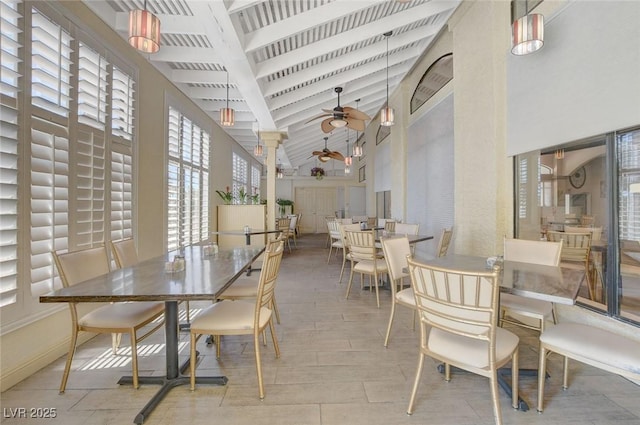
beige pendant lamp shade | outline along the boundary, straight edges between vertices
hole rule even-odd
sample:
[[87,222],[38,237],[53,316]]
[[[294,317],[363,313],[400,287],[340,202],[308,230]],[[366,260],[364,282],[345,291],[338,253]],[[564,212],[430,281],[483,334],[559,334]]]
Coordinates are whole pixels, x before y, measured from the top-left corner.
[[226,107],[220,110],[220,121],[221,125],[227,127],[234,126],[235,122],[235,110],[229,107],[229,75],[227,70],[227,86]]
[[540,49],[544,43],[544,17],[540,14],[529,14],[528,4],[525,0],[525,15],[512,23],[512,53],[515,55],[526,55],[534,52]]
[[129,14],[129,44],[140,51],[147,53],[155,53],[159,51],[160,47],[160,19],[151,12],[147,10],[145,0],[144,10],[131,10]]

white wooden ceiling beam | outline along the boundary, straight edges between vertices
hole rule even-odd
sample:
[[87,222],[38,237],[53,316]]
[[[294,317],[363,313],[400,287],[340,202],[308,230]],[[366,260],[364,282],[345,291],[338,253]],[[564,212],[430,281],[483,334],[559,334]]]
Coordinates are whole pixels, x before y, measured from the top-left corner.
[[[382,69],[386,69],[386,57],[384,58],[364,65],[332,76],[311,84],[273,98],[268,102],[272,109],[280,108],[296,102],[297,101],[334,88],[340,86],[344,87],[350,82],[366,76],[371,73],[377,72]],[[406,49],[399,52],[389,55],[389,67],[415,58],[421,53],[416,49]],[[345,88],[344,92],[346,95],[349,91]]]
[[373,0],[367,1],[337,0],[279,21],[246,34],[245,52],[250,52],[270,45],[280,40],[291,37],[301,32],[310,30],[312,28],[331,22],[379,3],[387,0]]
[[227,79],[227,73],[223,71],[195,70],[173,70],[171,73],[171,80],[175,83],[207,84],[222,84],[226,85]]
[[[382,41],[368,46],[328,60],[307,68],[277,79],[265,84],[265,95],[281,92],[287,89],[332,73],[337,70],[349,67],[386,52],[386,41]],[[431,26],[428,28],[420,28],[401,34],[396,37],[391,37],[389,41],[389,50],[393,51],[397,49],[416,42],[426,37],[430,38],[437,33],[438,27]]]
[[233,0],[229,6],[227,12],[230,14],[238,13],[263,2],[263,0]]
[[[227,99],[227,89],[225,88],[192,87],[189,87],[185,92],[190,98],[197,99]],[[232,100],[243,99],[241,93],[238,89],[231,87],[233,88],[229,88],[229,99]]]
[[[199,35],[206,33],[203,26],[203,20],[196,16],[177,15],[157,14],[156,17],[160,18],[161,26],[161,34],[168,34]],[[115,27],[117,31],[126,33],[129,29],[129,12],[117,12],[116,14]]]
[[387,31],[392,30],[446,11],[456,6],[450,1],[431,1],[402,11],[370,23],[325,39],[310,44],[256,64],[256,75],[261,76],[269,75],[288,68],[300,63],[325,55],[336,50],[341,47],[358,43],[369,39],[376,34],[381,34]]
[[219,55],[216,49],[210,48],[194,47],[172,46],[162,46],[158,52],[148,57],[153,61],[174,62],[201,63],[220,63]]

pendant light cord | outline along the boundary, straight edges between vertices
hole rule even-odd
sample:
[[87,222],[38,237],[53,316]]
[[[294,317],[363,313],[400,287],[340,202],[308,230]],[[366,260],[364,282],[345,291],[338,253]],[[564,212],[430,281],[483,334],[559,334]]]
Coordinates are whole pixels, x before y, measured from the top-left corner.
[[226,100],[226,107],[228,110],[229,106],[229,74],[227,69],[227,80],[226,95],[227,93]]
[[383,34],[386,38],[386,90],[386,94],[387,108],[389,105],[389,52],[389,38],[393,33],[394,32],[390,31]]

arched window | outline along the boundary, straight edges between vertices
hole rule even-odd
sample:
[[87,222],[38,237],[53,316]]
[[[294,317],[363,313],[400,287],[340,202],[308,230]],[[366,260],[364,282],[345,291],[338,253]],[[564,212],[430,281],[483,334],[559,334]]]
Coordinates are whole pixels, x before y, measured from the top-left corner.
[[435,94],[453,78],[453,54],[449,53],[442,56],[433,63],[429,67],[422,77],[414,92],[410,102],[410,112],[413,113],[419,109],[425,102]]

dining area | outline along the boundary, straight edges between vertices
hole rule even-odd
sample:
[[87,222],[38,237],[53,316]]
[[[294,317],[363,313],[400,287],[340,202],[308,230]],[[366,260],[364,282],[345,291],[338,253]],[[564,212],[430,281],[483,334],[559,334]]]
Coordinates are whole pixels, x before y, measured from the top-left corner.
[[[390,342],[386,348],[384,343],[392,300],[390,288],[380,290],[381,308],[377,308],[375,296],[367,289],[353,288],[349,299],[345,299],[345,282],[339,284],[340,264],[336,261],[326,267],[325,235],[305,235],[298,240],[299,248],[284,258],[278,278],[277,295],[281,321],[276,325],[281,355],[276,359],[270,341],[262,356],[266,396],[262,401],[258,396],[252,340],[244,336],[225,336],[220,357],[216,358],[216,347],[200,341],[196,376],[224,376],[229,380],[223,385],[198,384],[192,392],[187,385],[175,386],[144,420],[144,424],[169,424],[187,420],[196,424],[207,423],[214,417],[221,424],[290,423],[340,424],[346,421],[358,423],[495,423],[487,378],[452,368],[450,383],[438,369],[439,361],[426,357],[412,416],[406,414],[415,377],[421,332],[419,326],[413,327],[413,312],[406,308],[397,308]],[[107,420],[130,424],[142,408],[158,391],[158,385],[143,383],[146,376],[166,380],[168,340],[163,332],[156,332],[139,347],[140,389],[117,384],[121,377],[130,373],[127,351],[117,353],[122,363],[109,365],[106,359],[112,356],[110,335],[101,335],[78,347],[65,395],[59,395],[58,386],[64,362],[62,358],[3,394],[3,407],[45,406],[55,409],[59,423],[102,423]],[[552,353],[548,358],[544,414],[535,413],[538,376],[518,378],[519,395],[532,407],[527,411],[512,409],[512,399],[502,390],[498,392],[503,422],[508,424],[547,423],[631,423],[640,416],[634,401],[638,395],[638,387],[621,377],[578,362],[571,362],[570,389],[562,391],[563,359]],[[538,369],[539,332],[507,324],[503,327],[519,337],[519,368]],[[177,358],[181,364],[189,359],[188,331],[177,334]],[[464,261],[476,272],[491,273],[484,257]],[[212,303],[208,300],[191,300],[190,305],[191,320]],[[466,259],[450,251],[439,262],[460,269],[458,261]],[[4,417],[3,424],[21,423],[20,419]],[[190,262],[196,264],[193,251],[186,259],[187,271]],[[188,380],[188,372],[181,370],[179,379]],[[520,280],[511,272],[512,282],[517,287]],[[32,395],[38,394],[36,406]],[[179,312],[180,322],[186,316]],[[165,261],[156,260],[158,267]]]

